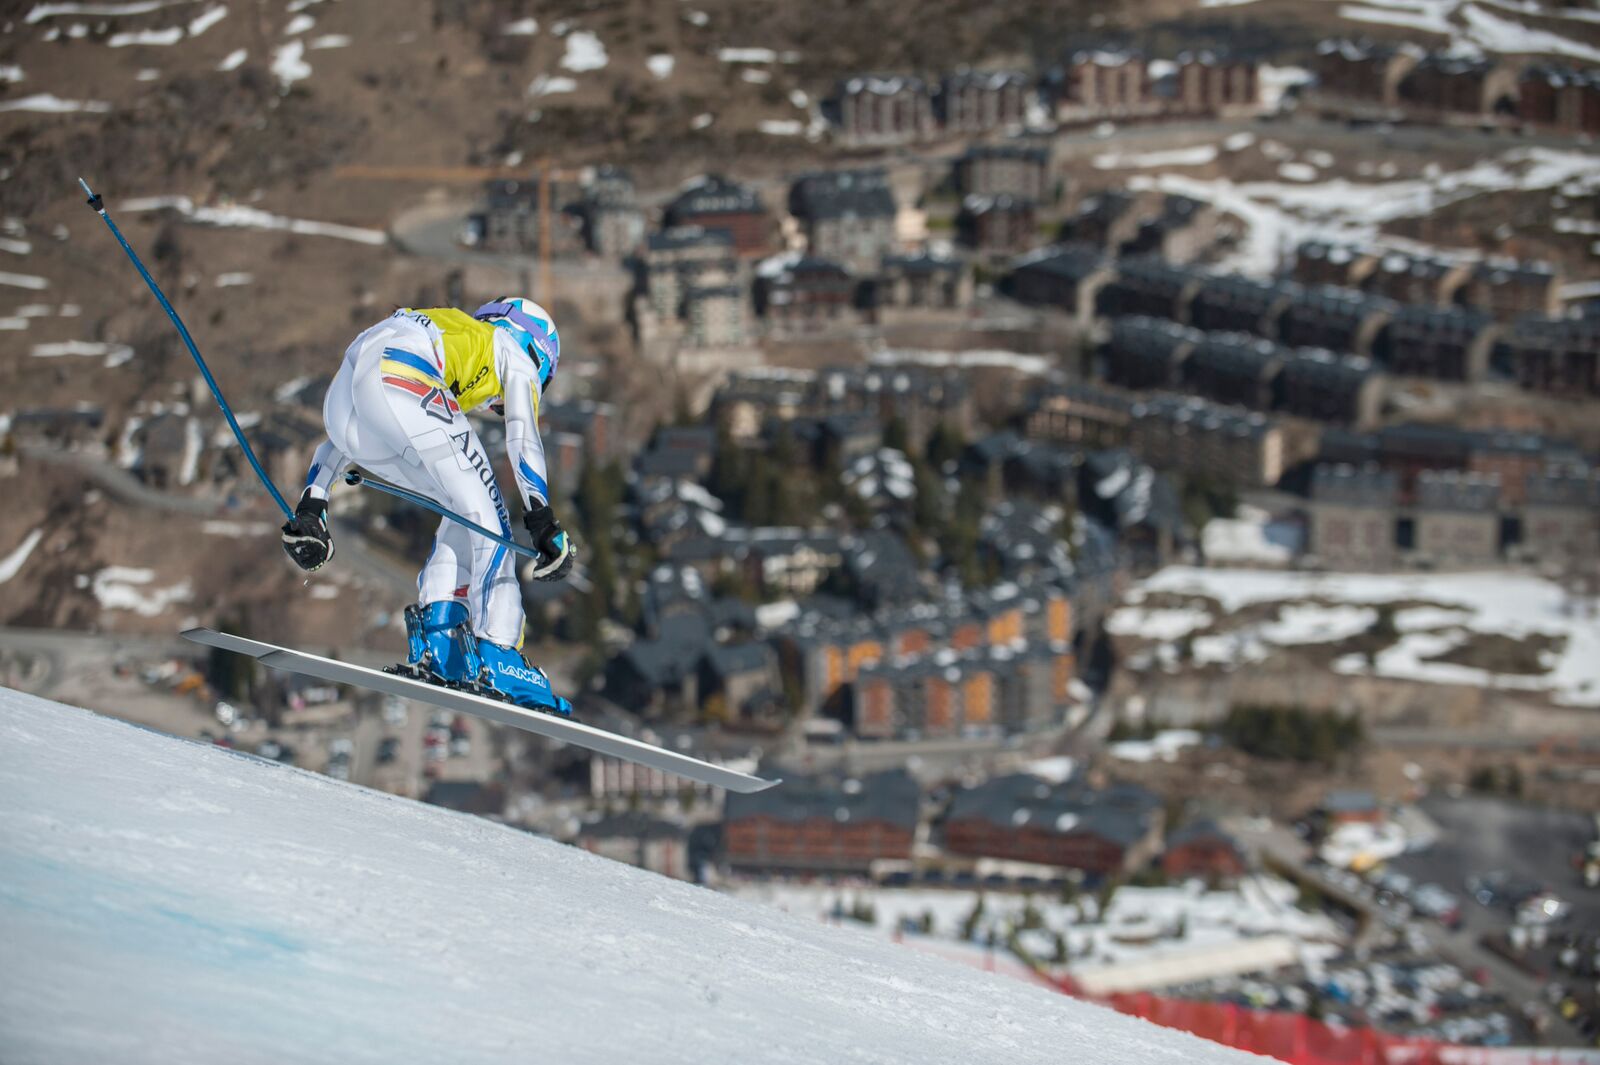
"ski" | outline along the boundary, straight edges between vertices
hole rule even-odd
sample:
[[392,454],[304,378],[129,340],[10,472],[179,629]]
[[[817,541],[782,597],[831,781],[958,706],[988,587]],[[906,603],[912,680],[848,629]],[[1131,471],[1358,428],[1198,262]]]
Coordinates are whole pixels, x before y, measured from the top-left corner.
[[202,628],[183,631],[182,637],[199,644],[249,656],[272,668],[312,676],[326,681],[357,686],[458,711],[706,784],[741,793],[759,792],[782,782],[750,775],[560,716],[525,709],[513,704],[287,648]]

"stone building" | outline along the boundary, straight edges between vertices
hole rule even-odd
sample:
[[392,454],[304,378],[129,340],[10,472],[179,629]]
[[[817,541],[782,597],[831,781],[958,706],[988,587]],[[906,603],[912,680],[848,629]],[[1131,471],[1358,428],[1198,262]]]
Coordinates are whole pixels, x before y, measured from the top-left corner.
[[750,325],[746,311],[746,294],[738,284],[691,285],[684,294],[683,311],[684,326],[683,337],[685,344],[692,348],[703,349],[740,346],[750,340]]
[[1560,291],[1564,278],[1562,273],[1548,263],[1500,258],[1490,258],[1478,264],[1465,284],[1458,290],[1457,301],[1470,308],[1478,309],[1500,319],[1514,319],[1524,315],[1558,316],[1561,306]]
[[1465,261],[1454,261],[1428,256],[1389,251],[1377,258],[1360,283],[1360,287],[1373,294],[1391,299],[1403,304],[1448,308],[1454,304],[1456,293],[1471,275],[1472,265]]
[[749,187],[738,184],[713,173],[696,179],[665,207],[664,224],[669,227],[696,227],[726,230],[731,236],[735,254],[742,258],[764,255],[771,248],[775,226],[758,193]]
[[871,285],[870,307],[876,320],[882,322],[894,318],[897,311],[949,311],[964,312],[971,307],[974,296],[974,282],[970,265],[961,258],[938,256],[924,252],[913,255],[885,257]]
[[1236,275],[1222,275],[1205,278],[1198,286],[1189,305],[1188,322],[1201,330],[1242,332],[1271,339],[1278,336],[1280,317],[1304,291],[1294,282],[1248,278]]
[[1561,566],[1600,557],[1600,476],[1587,467],[1557,465],[1530,475],[1524,481],[1524,502],[1521,511],[1521,553],[1534,563]]
[[1273,407],[1278,378],[1289,352],[1271,341],[1247,333],[1206,333],[1185,362],[1183,368],[1184,384],[1189,391],[1220,403],[1241,406],[1255,410],[1267,410]]
[[1571,133],[1600,133],[1600,71],[1541,64],[1524,68],[1519,81],[1517,115],[1523,122],[1552,128]]
[[963,243],[981,254],[1008,255],[1027,250],[1038,243],[1038,231],[1036,221],[1036,204],[1032,201],[1007,195],[991,196],[968,195],[964,200],[957,221],[957,232]]
[[1030,88],[1028,76],[1018,71],[987,71],[962,69],[942,78],[936,102],[936,113],[946,132],[970,134],[1021,126],[1025,121]]
[[732,234],[726,230],[691,226],[666,229],[647,238],[643,252],[635,263],[635,287],[631,313],[636,334],[641,343],[681,336],[688,316],[687,297],[691,290],[713,290],[737,283],[741,276]]
[[1497,349],[1497,359],[1505,363],[1520,384],[1525,388],[1557,395],[1600,395],[1600,319],[1550,318],[1530,314],[1512,323],[1503,336]]
[[876,146],[906,144],[932,138],[938,131],[931,89],[921,78],[901,75],[865,74],[843,80],[824,104],[824,112],[833,122],[843,143],[853,146]]
[[1378,356],[1395,374],[1449,381],[1473,382],[1482,380],[1488,369],[1498,329],[1486,314],[1457,307],[1446,308],[1406,305],[1399,308],[1384,330],[1378,348]]
[[1373,424],[1378,420],[1388,382],[1371,361],[1357,356],[1343,356],[1323,350],[1303,348],[1286,355],[1275,383],[1273,408],[1284,413],[1321,421],[1360,427]]
[[1333,569],[1389,569],[1395,564],[1398,479],[1395,474],[1372,465],[1357,467],[1339,464],[1319,464],[1313,471],[1310,488],[1310,550],[1322,566]]
[[[537,174],[527,179],[497,179],[486,182],[483,191],[483,206],[472,215],[469,223],[479,248],[500,253],[523,254],[537,252],[539,241],[540,218]],[[565,190],[553,186],[550,195],[550,247],[554,254],[570,254],[583,248],[582,222],[578,215],[561,209],[566,199]]]
[[1513,68],[1498,61],[1454,55],[1430,54],[1419,60],[1400,82],[1399,93],[1402,102],[1414,109],[1431,112],[1486,117],[1511,114],[1515,111],[1518,89],[1516,72]]
[[948,853],[977,858],[990,858],[1077,870],[1094,877],[1115,877],[1143,866],[1159,852],[1164,816],[1159,797],[1133,785],[1114,785],[1100,790],[1076,780],[1056,784],[1025,773],[994,778],[955,794],[944,822],[944,843]]
[[1319,97],[1359,101],[1387,109],[1397,108],[1401,101],[1400,88],[1402,81],[1422,57],[1422,50],[1410,45],[1395,46],[1347,39],[1330,39],[1319,43],[1315,68]]
[[1176,94],[1174,106],[1183,113],[1235,117],[1252,115],[1261,109],[1261,95],[1259,79],[1259,64],[1254,60],[1202,51],[1181,54],[1177,59]]
[[797,335],[850,327],[861,320],[861,312],[858,301],[858,283],[842,265],[825,259],[802,258],[758,277],[755,290],[755,304],[771,335]]
[[1143,460],[1158,468],[1196,474],[1238,485],[1254,487],[1274,486],[1295,458],[1289,436],[1277,420],[1263,414],[1221,406],[1194,397],[1158,396],[1135,403],[1130,410],[1129,448]]
[[1168,320],[1141,316],[1127,316],[1113,320],[1107,341],[1102,350],[1105,377],[1114,384],[1134,390],[1177,389],[1183,384],[1185,362],[1204,338],[1203,333]]
[[1100,289],[1095,303],[1096,313],[1103,317],[1112,318],[1128,315],[1140,315],[1189,322],[1191,302],[1205,280],[1204,276],[1192,268],[1172,264],[1157,256],[1123,259],[1115,265],[1115,274]]
[[1414,556],[1435,566],[1480,565],[1496,562],[1500,552],[1500,488],[1498,479],[1453,471],[1427,471],[1418,475],[1416,486]]
[[1038,249],[1014,260],[1006,285],[1011,295],[1021,302],[1058,308],[1085,322],[1094,317],[1100,292],[1116,275],[1114,264],[1098,249],[1087,245],[1070,243]]
[[1048,148],[1009,144],[987,145],[971,145],[955,163],[956,186],[964,196],[996,196],[1005,195],[1040,203],[1055,199],[1055,192],[1051,182],[1050,154]]
[[749,873],[799,873],[866,876],[878,862],[909,862],[920,819],[921,788],[905,770],[893,770],[854,778],[835,776],[789,778],[782,787],[752,794],[729,793],[723,815],[723,858],[734,871]]
[[1293,279],[1306,287],[1326,285],[1347,288],[1358,288],[1381,255],[1377,251],[1345,245],[1313,240],[1297,245],[1292,271]]
[[643,214],[637,205],[633,181],[627,172],[616,167],[601,166],[584,189],[581,207],[585,240],[590,251],[609,258],[620,258],[633,254],[644,240],[645,222]]
[[1145,58],[1135,53],[1101,50],[1075,52],[1061,67],[1051,72],[1047,79],[1047,88],[1053,103],[1057,120],[1064,123],[1153,114],[1160,108],[1151,91]]
[[1325,286],[1301,291],[1280,316],[1279,339],[1290,346],[1319,348],[1371,357],[1381,332],[1400,307],[1393,301],[1352,290]]
[[1025,433],[1029,439],[1053,441],[1076,448],[1095,449],[1127,446],[1137,403],[1135,399],[1121,392],[1083,383],[1064,383],[1045,386],[1035,391],[1030,398],[1025,420]]
[[881,169],[836,171],[803,175],[792,184],[789,199],[789,211],[800,223],[810,257],[836,261],[857,275],[872,275],[883,258],[897,249],[896,208],[886,173]]

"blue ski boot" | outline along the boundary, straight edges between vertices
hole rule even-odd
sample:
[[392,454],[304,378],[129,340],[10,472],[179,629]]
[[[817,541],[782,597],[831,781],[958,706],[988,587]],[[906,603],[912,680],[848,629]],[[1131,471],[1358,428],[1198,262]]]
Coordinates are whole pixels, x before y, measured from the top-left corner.
[[394,672],[417,679],[454,686],[470,683],[478,673],[472,650],[467,607],[458,601],[446,600],[419,606],[408,606],[404,612],[408,643],[408,660],[404,666],[393,668]]
[[564,716],[571,716],[573,709],[570,701],[554,694],[547,676],[537,667],[529,665],[516,649],[496,644],[481,639],[476,642],[477,655],[482,664],[484,684],[509,701],[528,709],[550,712]]

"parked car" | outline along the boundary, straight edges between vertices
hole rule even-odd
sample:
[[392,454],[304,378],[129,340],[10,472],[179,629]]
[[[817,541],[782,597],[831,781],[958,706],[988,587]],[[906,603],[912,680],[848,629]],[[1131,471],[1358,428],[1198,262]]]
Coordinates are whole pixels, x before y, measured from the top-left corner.
[[384,722],[391,727],[403,727],[408,721],[408,711],[404,700],[395,696],[386,696],[383,702],[382,713]]
[[1566,918],[1571,912],[1571,905],[1550,892],[1540,892],[1526,898],[1516,905],[1515,918],[1518,924],[1534,926],[1545,926],[1558,923]]
[[376,759],[379,764],[389,764],[396,760],[400,746],[400,740],[396,737],[384,737],[380,742],[377,750]]
[[1461,920],[1460,900],[1438,884],[1426,883],[1418,887],[1412,892],[1411,901],[1417,911],[1442,923],[1451,928],[1458,926]]

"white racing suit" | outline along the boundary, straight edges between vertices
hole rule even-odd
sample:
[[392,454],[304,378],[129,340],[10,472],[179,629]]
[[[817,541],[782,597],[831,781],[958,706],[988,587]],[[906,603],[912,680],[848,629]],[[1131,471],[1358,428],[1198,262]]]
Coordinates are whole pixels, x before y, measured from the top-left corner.
[[[323,412],[328,438],[317,450],[307,476],[307,489],[320,500],[350,462],[374,475],[427,496],[477,524],[512,536],[507,509],[485,449],[461,407],[503,401],[508,452],[525,505],[548,502],[545,456],[537,425],[540,383],[535,363],[503,332],[450,309],[420,311],[404,309],[360,334],[351,344],[325,396]],[[449,519],[443,519],[417,583],[419,604],[456,600],[466,603],[476,636],[509,648],[521,645],[524,616],[513,551]]]

